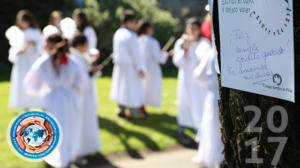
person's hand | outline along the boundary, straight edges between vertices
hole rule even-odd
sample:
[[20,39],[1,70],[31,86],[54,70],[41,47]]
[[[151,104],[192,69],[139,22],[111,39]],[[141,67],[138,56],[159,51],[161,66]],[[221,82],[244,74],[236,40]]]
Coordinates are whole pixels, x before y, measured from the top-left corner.
[[96,74],[97,73],[103,69],[104,67],[102,65],[98,65],[100,66],[93,67],[90,72],[92,75]]
[[36,42],[34,41],[30,41],[26,42],[30,44],[28,45],[36,45]]
[[92,60],[91,59],[93,65],[94,64],[98,61],[98,60],[100,57],[100,53],[98,49],[94,48],[92,49],[90,49],[89,52],[91,54]]
[[186,52],[187,52],[189,48],[193,41],[190,39],[186,39],[182,45],[182,49]]
[[98,61],[100,57],[100,53],[96,53],[98,54],[93,54],[92,57],[92,64],[94,64]]
[[168,54],[168,58],[172,58],[174,54],[174,50],[173,49],[169,51]]
[[182,45],[183,50],[184,48],[185,53],[186,53],[193,42],[197,41],[197,38],[193,36],[188,36],[184,39],[184,43]]
[[17,54],[20,55],[25,53],[28,49],[31,44],[31,42],[26,42],[23,47],[19,50]]
[[144,71],[140,70],[142,71],[139,71],[140,76],[143,78],[145,78],[145,76],[146,76]]

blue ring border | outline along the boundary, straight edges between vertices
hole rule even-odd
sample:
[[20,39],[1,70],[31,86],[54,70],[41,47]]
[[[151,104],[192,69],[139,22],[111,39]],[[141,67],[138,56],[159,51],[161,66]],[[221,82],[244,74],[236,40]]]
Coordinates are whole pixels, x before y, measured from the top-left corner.
[[[13,146],[16,151],[23,156],[30,159],[39,159],[43,158],[48,155],[57,147],[59,140],[60,135],[60,131],[59,126],[54,118],[48,114],[44,112],[36,111],[30,111],[25,113],[24,113],[17,117],[13,123],[11,127],[10,134],[10,139]],[[34,117],[34,116],[42,118],[48,121],[50,124],[52,128],[53,132],[53,140],[49,148],[44,151],[40,153],[37,153],[35,154],[24,151],[18,144],[16,138],[16,132],[19,125],[23,120],[29,117]]]

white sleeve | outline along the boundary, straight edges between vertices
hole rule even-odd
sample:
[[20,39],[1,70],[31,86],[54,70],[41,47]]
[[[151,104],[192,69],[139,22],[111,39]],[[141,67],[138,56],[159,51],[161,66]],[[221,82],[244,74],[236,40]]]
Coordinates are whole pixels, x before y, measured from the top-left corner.
[[200,43],[196,50],[196,52],[197,56],[201,58],[200,64],[198,65],[194,71],[193,75],[199,85],[205,86],[209,86],[216,85],[217,83],[217,74],[215,70],[215,65],[216,57],[214,49],[205,43]]
[[150,50],[148,51],[150,51],[152,56],[157,62],[161,64],[165,64],[168,58],[168,53],[164,51],[161,50],[160,46],[158,41],[154,39],[150,39],[152,40],[149,40],[149,44],[148,44],[150,48]]
[[18,61],[18,54],[19,50],[15,47],[11,47],[9,50],[9,55],[8,60],[12,63],[14,64],[15,63]]
[[74,62],[75,66],[74,64],[73,70],[74,72],[73,74],[75,75],[74,79],[72,83],[72,87],[75,89],[78,94],[82,94],[87,88],[88,76],[87,72],[82,69],[78,64]]
[[18,53],[20,49],[24,44],[24,32],[20,30],[17,26],[12,26],[6,30],[5,35],[6,37],[9,41],[10,46],[11,46],[9,50],[9,55],[8,60],[12,63],[16,63],[18,59]]
[[87,37],[88,41],[88,46],[89,50],[94,49],[98,48],[97,47],[97,36],[95,30],[91,27],[87,27],[84,31],[84,35]]
[[199,42],[198,46],[196,48],[196,54],[199,60],[203,59],[201,58],[203,57],[207,57],[207,54],[212,54],[213,50],[213,49],[209,41],[208,40],[204,40],[204,39],[200,42]]
[[130,55],[132,58],[133,63],[137,71],[144,71],[145,69],[145,64],[142,57],[140,53],[140,49],[138,39],[136,35],[132,35],[131,40],[130,38],[130,42],[127,43]]
[[45,72],[43,68],[43,61],[41,61],[45,59],[38,59],[33,65],[28,72],[25,77],[24,82],[24,87],[27,93],[33,96],[37,96],[38,97],[42,96],[42,87],[44,82]]
[[180,38],[175,44],[174,53],[173,59],[173,63],[179,68],[183,68],[187,62],[184,51],[181,46],[183,42]]

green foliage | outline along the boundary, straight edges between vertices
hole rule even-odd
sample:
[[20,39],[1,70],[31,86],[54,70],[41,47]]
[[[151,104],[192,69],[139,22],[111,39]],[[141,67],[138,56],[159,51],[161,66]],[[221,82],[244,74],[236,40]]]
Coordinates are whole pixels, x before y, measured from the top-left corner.
[[[98,46],[101,50],[104,56],[102,59],[111,53],[112,49],[112,38],[114,33],[120,25],[120,16],[125,9],[133,9],[137,14],[139,19],[143,18],[144,19],[152,22],[156,30],[155,33],[155,37],[159,40],[162,45],[173,35],[177,32],[176,27],[178,21],[168,11],[160,9],[156,0],[85,0],[83,9],[87,14],[91,24],[95,29],[97,33],[99,41]],[[9,49],[8,41],[5,37],[4,34],[7,28],[15,23],[15,18],[18,11],[22,9],[28,9],[33,12],[41,28],[47,25],[50,13],[54,10],[59,10],[63,11],[64,16],[71,16],[73,10],[75,6],[75,0],[38,0],[40,1],[32,0],[1,0],[0,5],[0,25],[1,23],[0,32],[0,72],[3,74],[9,74],[9,68],[11,64],[8,63],[8,47]]]
[[99,37],[99,45],[103,52],[107,54],[111,52],[112,48],[112,38],[115,31],[120,25],[120,17],[125,9],[130,9],[135,10],[137,14],[139,19],[143,19],[149,21],[153,23],[155,28],[155,36],[162,44],[166,42],[169,38],[177,32],[176,27],[178,21],[173,17],[170,12],[160,9],[156,0],[115,0],[111,1],[103,0],[86,0],[84,9],[88,16],[91,24],[93,25],[96,30]]

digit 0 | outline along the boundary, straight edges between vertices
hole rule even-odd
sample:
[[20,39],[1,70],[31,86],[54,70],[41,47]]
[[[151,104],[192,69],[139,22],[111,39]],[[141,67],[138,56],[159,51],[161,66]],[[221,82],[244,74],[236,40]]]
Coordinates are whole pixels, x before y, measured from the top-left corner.
[[[284,107],[280,106],[277,105],[270,108],[267,115],[267,125],[270,130],[275,133],[280,133],[284,131],[287,127],[288,123],[288,115],[286,109]],[[281,116],[281,122],[280,126],[276,127],[274,123],[274,116],[276,112],[279,112]]]

